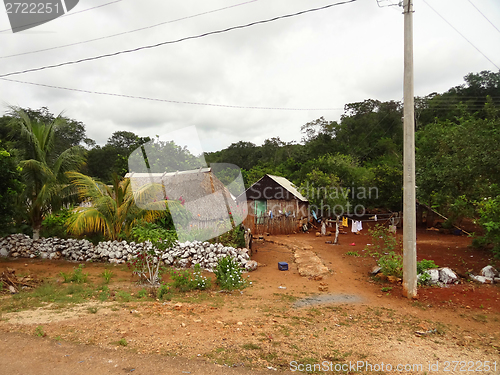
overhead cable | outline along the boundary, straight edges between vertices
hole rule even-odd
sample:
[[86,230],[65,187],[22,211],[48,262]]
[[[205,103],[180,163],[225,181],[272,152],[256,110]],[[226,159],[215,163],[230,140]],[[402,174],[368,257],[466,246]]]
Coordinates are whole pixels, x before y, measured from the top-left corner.
[[299,108],[277,107],[251,106],[221,104],[211,103],[195,102],[176,100],[146,97],[122,94],[87,90],[38,83],[4,78],[0,78],[5,81],[20,83],[50,88],[71,91],[92,94],[109,96],[143,100],[161,102],[165,102],[177,104],[181,104],[216,107],[240,109],[272,110],[289,111],[341,111],[345,109],[343,107],[335,108]]
[[179,18],[140,28],[118,33],[105,36],[97,38],[87,40],[54,47],[25,52],[3,56],[0,56],[0,60],[1,59],[43,52],[83,44],[101,40],[132,33],[153,28],[163,25],[172,23],[208,14],[213,13],[231,8],[237,7],[243,5],[258,1],[259,0],[251,0],[245,2],[217,9]]
[[351,3],[358,0],[348,0],[316,8],[310,9],[291,14],[274,17],[270,19],[252,22],[244,25],[235,26],[220,30],[205,33],[194,36],[186,37],[171,41],[167,41],[151,45],[144,46],[132,49],[124,50],[112,53],[92,57],[50,65],[19,71],[2,74],[1,73],[0,78],[4,77],[49,69],[69,65],[106,58],[139,51],[141,50],[150,49],[169,44],[173,44],[188,40],[201,38],[210,35],[219,34],[238,29],[242,29],[256,25],[272,22],[278,20],[292,17],[316,11],[322,10],[336,6]]
[[467,38],[456,28],[448,21],[437,11],[430,5],[428,3],[426,0],[421,0],[430,8],[451,27],[471,45],[482,55],[500,71],[500,67],[497,65],[487,56],[476,46]]

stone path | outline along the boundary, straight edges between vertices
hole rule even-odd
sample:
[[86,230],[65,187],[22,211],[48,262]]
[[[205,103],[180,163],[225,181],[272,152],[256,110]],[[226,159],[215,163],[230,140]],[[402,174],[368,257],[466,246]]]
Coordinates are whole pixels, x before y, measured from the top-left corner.
[[295,240],[289,240],[281,238],[266,237],[266,241],[287,247],[293,252],[295,261],[300,275],[306,277],[315,277],[327,275],[330,271],[319,257],[313,252],[313,248],[309,245],[305,245]]

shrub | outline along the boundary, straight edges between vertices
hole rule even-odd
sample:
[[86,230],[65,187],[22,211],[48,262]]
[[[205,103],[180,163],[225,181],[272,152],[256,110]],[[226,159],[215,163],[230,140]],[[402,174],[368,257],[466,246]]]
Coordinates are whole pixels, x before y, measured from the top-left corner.
[[369,255],[379,257],[383,254],[393,252],[397,250],[401,247],[398,243],[395,234],[391,232],[388,228],[380,224],[376,224],[374,227],[368,230],[372,238],[372,246],[367,246],[365,249]]
[[220,259],[219,260],[215,269],[214,272],[216,279],[217,284],[224,290],[229,290],[238,289],[242,288],[246,286],[246,282],[242,279],[241,275],[242,271],[237,261],[233,257],[227,256]]
[[435,264],[436,263],[432,260],[428,260],[424,259],[422,260],[417,262],[417,274],[423,274],[424,272],[425,271],[432,268],[438,268],[439,266]]
[[383,255],[379,258],[378,263],[381,268],[382,273],[387,276],[391,276],[402,277],[403,273],[403,263],[401,255],[396,254],[393,250],[387,254]]
[[[143,244],[142,248],[138,253],[134,259],[128,262],[129,268],[133,268],[133,274],[138,275],[141,283],[145,282],[155,286],[159,285],[163,269],[157,251],[162,252],[173,245],[177,238],[175,231],[166,230],[153,223],[141,223],[132,229],[132,235],[135,240]],[[153,245],[150,249],[147,245],[146,241]]]
[[170,300],[171,298],[170,293],[171,295],[170,285],[163,283],[162,283],[158,289],[157,292],[157,298],[160,299],[165,299]]
[[59,211],[55,213],[50,214],[45,217],[42,222],[41,235],[43,237],[51,237],[68,238],[68,234],[67,227],[66,223],[73,213],[73,207],[67,208],[69,209],[64,208]]
[[500,196],[496,196],[498,197],[486,199],[479,204],[479,213],[480,217],[479,222],[483,228],[485,233],[483,237],[476,238],[473,243],[477,246],[483,246],[489,244],[493,245],[492,251],[496,258],[500,258]]
[[170,271],[170,275],[173,282],[171,286],[181,291],[186,291],[198,289],[199,290],[203,290],[207,289],[211,287],[211,281],[204,276],[203,277],[201,267],[199,264],[195,264],[193,273],[189,270],[176,270],[174,269]]
[[209,242],[214,243],[220,243],[224,245],[224,246],[228,246],[236,248],[245,248],[245,240],[244,235],[245,231],[243,225],[239,225],[228,231],[222,234],[217,237],[210,240]]

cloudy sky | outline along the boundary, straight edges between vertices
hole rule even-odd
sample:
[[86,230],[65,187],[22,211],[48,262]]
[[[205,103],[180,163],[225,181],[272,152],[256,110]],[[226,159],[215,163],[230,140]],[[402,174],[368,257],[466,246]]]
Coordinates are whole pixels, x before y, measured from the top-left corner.
[[[86,62],[4,77],[7,79],[80,90],[129,96],[123,97],[50,88],[0,79],[0,113],[4,113],[9,105],[34,108],[45,106],[53,113],[64,111],[65,116],[84,122],[89,137],[103,145],[114,131],[125,130],[144,136],[162,135],[189,126],[196,126],[204,151],[216,151],[240,140],[261,144],[265,139],[278,136],[285,141],[301,141],[300,126],[322,116],[329,120],[339,120],[345,104],[370,99],[401,100],[403,96],[403,16],[401,7],[389,6],[392,0],[359,0],[326,9],[251,27]],[[339,0],[184,0],[180,1],[150,0],[82,0],[66,16],[23,32],[12,33],[5,8],[0,7],[0,75],[112,53],[179,39],[332,4]],[[420,96],[443,91],[460,84],[467,73],[485,70],[497,71],[500,64],[500,2],[496,0],[414,0],[415,95]]]

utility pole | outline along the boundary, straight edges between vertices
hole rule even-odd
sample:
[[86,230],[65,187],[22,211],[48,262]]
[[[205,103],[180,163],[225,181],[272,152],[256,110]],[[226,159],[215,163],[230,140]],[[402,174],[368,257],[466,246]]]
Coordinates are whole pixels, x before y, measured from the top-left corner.
[[413,0],[404,0],[403,4],[404,12],[404,85],[404,143],[403,200],[403,294],[408,298],[415,298],[417,294],[416,251],[416,207],[415,174],[414,101],[413,53]]

